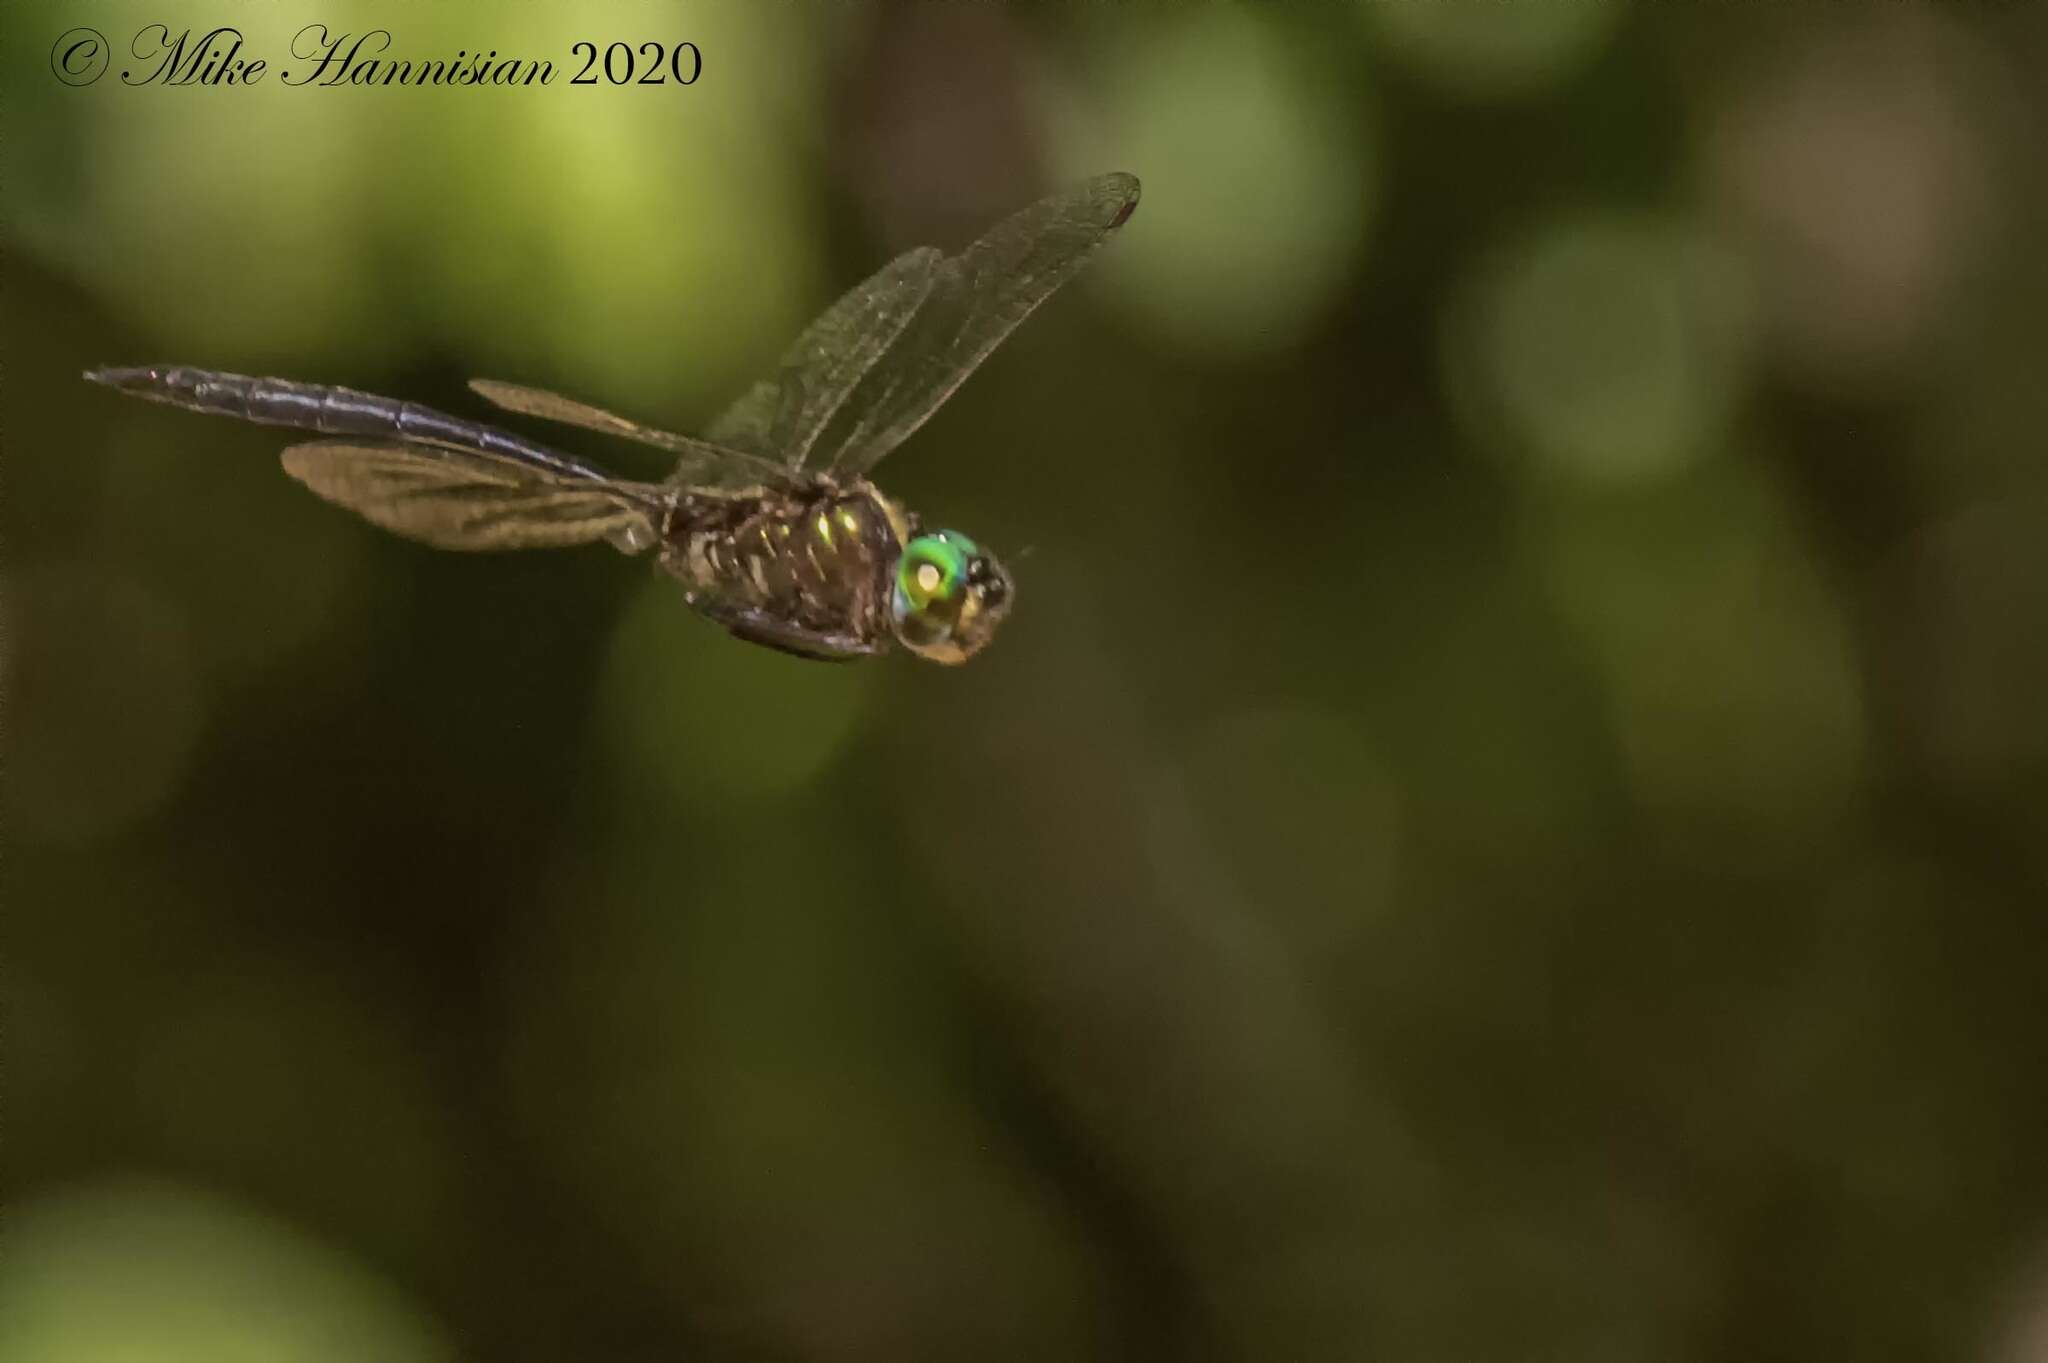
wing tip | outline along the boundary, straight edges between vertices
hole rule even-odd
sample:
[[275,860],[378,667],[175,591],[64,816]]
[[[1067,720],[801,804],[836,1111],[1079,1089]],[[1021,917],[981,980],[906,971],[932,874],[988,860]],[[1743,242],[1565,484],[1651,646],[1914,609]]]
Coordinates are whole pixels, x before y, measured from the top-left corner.
[[1139,203],[1141,195],[1141,183],[1135,175],[1128,172],[1118,171],[1103,175],[1096,182],[1097,189],[1105,204],[1114,208],[1114,213],[1107,225],[1107,231],[1116,231],[1131,217]]

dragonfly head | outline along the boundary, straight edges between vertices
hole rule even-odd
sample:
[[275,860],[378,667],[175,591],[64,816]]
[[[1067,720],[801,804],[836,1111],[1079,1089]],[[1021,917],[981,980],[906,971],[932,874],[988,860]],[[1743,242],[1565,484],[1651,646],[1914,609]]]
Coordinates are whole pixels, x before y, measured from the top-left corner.
[[957,531],[940,530],[916,535],[905,545],[897,564],[892,595],[892,622],[897,639],[907,648],[922,657],[949,665],[964,662],[987,643],[1009,608],[1014,595],[1011,579],[994,556]]

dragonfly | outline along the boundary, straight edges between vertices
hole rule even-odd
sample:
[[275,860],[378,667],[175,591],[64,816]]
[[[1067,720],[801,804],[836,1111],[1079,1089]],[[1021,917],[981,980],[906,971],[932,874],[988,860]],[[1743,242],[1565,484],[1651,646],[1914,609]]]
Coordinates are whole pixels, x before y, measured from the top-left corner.
[[837,300],[798,337],[771,376],[755,383],[698,438],[669,433],[544,389],[478,378],[469,387],[501,410],[654,446],[677,458],[663,483],[627,480],[521,434],[414,403],[335,386],[169,365],[94,368],[84,378],[145,400],[328,436],[285,448],[284,471],[315,493],[396,534],[440,548],[471,551],[555,548],[604,542],[679,579],[685,602],[739,638],[808,659],[850,661],[898,647],[941,664],[961,664],[986,646],[1016,599],[1012,575],[989,549],[957,530],[930,527],[868,479],[875,464],[916,432],[1028,315],[1075,275],[1134,213],[1141,189],[1135,176],[1112,172],[1046,198],[1004,220],[955,256],[925,246],[904,252]]

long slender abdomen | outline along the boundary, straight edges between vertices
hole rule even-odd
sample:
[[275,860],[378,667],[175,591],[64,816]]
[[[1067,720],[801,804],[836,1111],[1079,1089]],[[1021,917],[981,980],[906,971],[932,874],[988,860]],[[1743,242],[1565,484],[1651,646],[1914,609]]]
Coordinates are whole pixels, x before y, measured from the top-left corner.
[[602,471],[506,431],[409,402],[337,386],[249,376],[178,366],[106,367],[86,372],[85,378],[141,398],[195,411],[227,416],[259,424],[289,427],[331,435],[407,440],[470,450],[522,462],[563,475],[604,479]]

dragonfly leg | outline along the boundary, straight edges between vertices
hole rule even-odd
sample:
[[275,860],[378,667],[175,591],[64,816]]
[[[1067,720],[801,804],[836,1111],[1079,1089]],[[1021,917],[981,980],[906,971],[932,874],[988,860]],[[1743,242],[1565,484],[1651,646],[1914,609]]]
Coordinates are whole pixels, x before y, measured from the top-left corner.
[[879,652],[877,646],[847,635],[813,631],[755,610],[715,607],[699,604],[698,609],[738,638],[809,660],[842,662],[855,660]]

